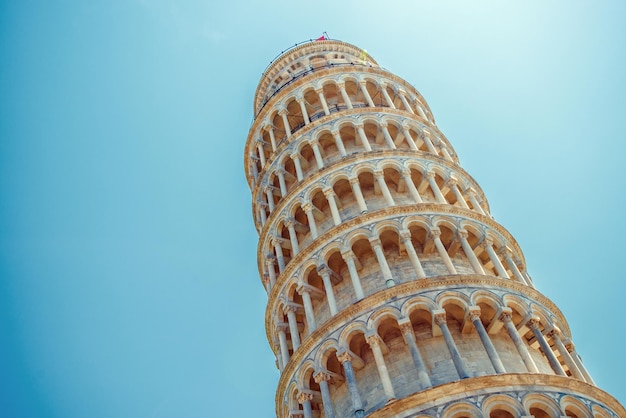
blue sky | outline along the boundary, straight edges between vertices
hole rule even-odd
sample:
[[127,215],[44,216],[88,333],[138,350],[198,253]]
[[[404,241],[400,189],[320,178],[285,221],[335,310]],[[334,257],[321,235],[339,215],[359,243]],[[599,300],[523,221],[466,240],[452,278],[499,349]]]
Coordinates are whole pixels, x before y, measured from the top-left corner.
[[483,186],[495,218],[519,240],[537,288],[558,304],[568,319],[577,349],[598,385],[626,403],[623,317],[625,204],[623,120],[626,113],[626,5],[618,1],[497,2],[411,1],[221,2],[184,0],[0,1],[0,409],[6,417],[146,417],[274,417],[274,391],[278,376],[263,330],[265,296],[256,271],[256,234],[252,223],[250,197],[242,169],[243,147],[252,118],[252,97],[264,67],[284,48],[327,31],[330,36],[365,48],[381,65],[414,84],[429,103],[441,130],[456,148],[464,168]]

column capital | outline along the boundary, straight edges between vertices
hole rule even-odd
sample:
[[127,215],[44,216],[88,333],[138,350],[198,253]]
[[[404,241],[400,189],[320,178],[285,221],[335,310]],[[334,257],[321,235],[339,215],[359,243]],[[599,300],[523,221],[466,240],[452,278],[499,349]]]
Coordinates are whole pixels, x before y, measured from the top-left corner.
[[380,240],[381,239],[377,237],[373,237],[368,239],[372,247],[382,247],[382,245]]
[[563,339],[563,343],[567,350],[571,353],[575,352],[575,346],[571,339],[567,338],[565,339]]
[[277,332],[281,332],[286,333],[288,330],[288,325],[285,323],[281,323],[283,322],[276,324],[275,328]]
[[350,249],[343,249],[345,250],[341,250],[341,255],[344,260],[345,261],[352,260],[356,259],[356,257],[352,250]]
[[327,383],[332,383],[332,376],[326,371],[319,371],[313,374],[315,382],[319,384],[324,381],[329,382]]
[[276,265],[276,257],[272,255],[270,255],[266,257],[266,265],[269,267]]
[[336,353],[336,356],[339,362],[343,364],[344,363],[350,361],[351,363],[352,358],[351,354],[347,351],[342,351],[344,352],[340,352]]
[[309,212],[313,210],[313,206],[311,202],[304,202],[301,206],[302,210],[306,213],[307,212]]
[[434,322],[438,325],[441,325],[446,323],[446,311],[443,309],[432,310],[432,313]]
[[286,315],[287,314],[290,312],[296,313],[297,309],[297,307],[293,305],[288,304],[283,306],[283,311]]
[[536,317],[531,317],[527,322],[526,324],[531,330],[538,329],[538,325],[540,321],[539,317],[538,317],[534,316]]
[[433,178],[433,180],[435,176],[435,172],[430,170],[429,170],[425,172],[426,177],[429,178]]
[[300,154],[296,151],[294,152],[289,155],[292,160],[298,159],[300,158]]
[[410,319],[407,318],[403,320],[399,320],[398,323],[400,329],[402,333],[413,333],[413,327],[411,321],[410,323]]
[[313,394],[305,392],[300,392],[298,398],[298,402],[301,404],[303,404],[308,401],[310,402],[313,398]]
[[411,240],[411,234],[409,230],[402,230],[399,232],[400,238],[404,241]]
[[508,307],[503,307],[502,309],[501,307],[501,312],[499,318],[499,320],[506,323],[512,321],[512,309]]
[[468,317],[472,322],[476,320],[476,319],[480,320],[481,310],[479,306],[469,306],[467,315]]
[[284,225],[289,229],[293,228],[295,224],[295,219],[290,217],[291,218],[286,218],[284,222]]
[[359,122],[354,123],[355,128],[358,129],[363,129],[364,127],[364,126],[363,122],[359,121]]
[[368,335],[365,337],[368,344],[372,348],[376,347],[380,347],[381,341],[381,339],[379,335],[375,333]]
[[411,176],[411,169],[407,167],[402,167],[401,175],[402,174],[404,176]]
[[299,103],[304,100],[304,95],[302,91],[297,91],[294,96],[297,102]]
[[467,230],[463,229],[458,229],[457,231],[457,235],[460,237],[458,238],[467,239],[469,234]]
[[302,282],[298,282],[296,288],[296,292],[302,296],[302,295],[306,294],[310,294],[310,290],[308,289],[308,285]]
[[357,176],[353,176],[355,177],[352,177],[348,179],[350,184],[352,185],[357,184],[359,184],[359,180]]
[[327,187],[322,189],[323,194],[328,198],[328,197],[333,196],[333,198],[335,194],[333,188],[329,186]]
[[441,230],[438,228],[432,228],[429,232],[430,234],[433,238],[438,237],[441,235]]
[[320,264],[316,269],[317,273],[321,275],[325,275],[332,276],[330,275],[334,272],[325,264]]
[[307,140],[308,144],[312,146],[317,145],[319,145],[319,140],[316,138],[311,138]]
[[546,335],[551,338],[558,338],[556,339],[562,340],[562,331],[557,326],[553,326],[553,327]]
[[381,169],[375,169],[373,173],[375,177],[382,177],[384,174],[383,170]]
[[382,128],[386,128],[388,127],[388,123],[385,121],[381,121],[380,123],[379,121],[379,126]]
[[512,251],[506,244],[498,248],[497,253],[497,254],[505,259],[511,256]]

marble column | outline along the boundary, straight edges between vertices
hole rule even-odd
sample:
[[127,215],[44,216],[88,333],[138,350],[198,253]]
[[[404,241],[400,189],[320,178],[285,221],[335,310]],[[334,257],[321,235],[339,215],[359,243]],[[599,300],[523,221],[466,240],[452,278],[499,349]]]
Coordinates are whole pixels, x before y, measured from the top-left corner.
[[383,390],[388,400],[395,399],[395,394],[384,358],[381,347],[382,342],[377,334],[376,334],[366,336],[366,340],[372,351],[378,372],[383,388]]
[[401,230],[400,233],[400,237],[406,250],[410,260],[416,273],[416,278],[420,279],[426,277],[426,274],[422,266],[414,247],[411,239],[411,235],[409,230]]
[[309,143],[310,145],[313,150],[316,163],[318,170],[320,170],[324,167],[324,163],[319,146],[319,142],[316,140],[310,140]]
[[341,224],[341,220],[336,202],[335,198],[335,194],[332,188],[329,187],[325,189],[324,188],[323,192],[329,204],[333,221],[335,226],[339,225]]
[[544,336],[538,326],[539,320],[538,318],[532,318],[527,322],[527,326],[530,328],[542,349],[544,355],[548,360],[550,365],[553,370],[557,375],[566,376],[566,374],[562,368],[559,362]]
[[322,106],[324,113],[326,116],[330,115],[330,113],[327,102],[326,101],[323,93],[323,89],[320,88],[320,89],[315,90],[318,95],[319,100]]
[[476,306],[470,307],[468,316],[475,328],[491,362],[497,374],[507,373],[497,351],[486,330],[480,319],[480,308]]
[[291,128],[290,128],[286,109],[282,108],[279,112],[279,114],[282,118],[284,126],[284,129],[286,133],[287,138],[291,138]]
[[317,226],[313,212],[313,206],[311,203],[307,202],[302,205],[302,208],[305,213],[307,217],[310,232],[313,239],[316,239],[318,236]]
[[438,203],[443,204],[447,204],[447,202],[441,191],[441,190],[436,182],[435,177],[435,173],[430,171],[426,173],[426,177],[429,184],[433,192]]
[[496,253],[493,248],[493,241],[487,237],[484,242],[485,247],[490,259],[495,267],[497,272],[498,276],[499,277],[507,279],[511,279],[510,278]]
[[335,143],[338,149],[341,156],[344,157],[348,154],[347,153],[344,146],[343,141],[339,133],[340,132],[336,130],[332,130],[331,133],[335,141]]
[[341,353],[337,353],[337,358],[342,364],[346,378],[346,383],[347,383],[351,401],[354,412],[354,416],[357,418],[364,418],[365,414],[362,400],[359,394],[356,379],[353,368],[350,354],[346,351]]
[[393,102],[388,92],[386,86],[387,88],[386,84],[381,83],[381,84],[380,88],[383,96],[389,107],[393,109],[396,109],[396,107]]
[[303,96],[299,95],[301,96],[296,97],[296,101],[299,103],[305,125],[309,125],[310,121]]
[[303,300],[303,304],[308,327],[308,334],[311,334],[317,327],[315,319],[313,307],[310,292],[306,285],[304,283],[300,283],[297,287],[296,290],[301,296]]
[[358,204],[361,213],[367,212],[367,206],[363,196],[358,177],[355,176],[349,179],[349,182]]
[[407,187],[408,188],[412,198],[413,198],[416,203],[423,203],[423,201],[415,185],[411,176],[411,170],[407,168],[408,169],[403,169],[401,173]]
[[329,384],[331,381],[331,375],[322,371],[319,371],[313,375],[315,381],[320,387],[325,418],[335,418],[329,388]]
[[296,152],[290,154],[290,157],[294,163],[294,166],[296,171],[296,175],[299,182],[301,182],[304,178],[301,164],[300,159],[300,154]]
[[294,352],[299,348],[300,344],[300,339],[298,327],[297,323],[296,314],[295,316],[296,309],[293,305],[288,305],[284,307],[284,311],[287,315],[289,328]]
[[564,361],[573,377],[580,380],[585,381],[585,378],[562,341],[562,335],[560,330],[555,327],[548,335],[554,342],[561,357]]
[[387,127],[387,123],[382,123],[380,124],[381,130],[382,132],[388,147],[393,150],[397,148],[389,132]]
[[358,125],[356,125],[357,132],[361,141],[362,144],[366,151],[372,151],[372,149],[368,139],[365,133],[364,128],[362,124]]
[[352,109],[354,107],[353,106],[349,97],[345,89],[345,85],[342,83],[338,84],[338,85],[340,93],[348,109]]
[[370,238],[369,240],[371,244],[373,250],[375,254],[384,279],[385,279],[387,287],[391,287],[395,285],[392,274],[385,257],[381,242],[379,238]]
[[453,361],[455,367],[460,378],[463,379],[470,377],[470,375],[466,368],[464,361],[461,356],[454,340],[447,325],[446,318],[446,314],[444,310],[433,311],[433,320],[440,328],[449,352]]
[[370,107],[375,107],[375,105],[366,87],[366,82],[364,81],[360,81],[359,84],[362,92],[366,100],[366,101]]
[[485,273],[480,262],[474,252],[472,248],[467,239],[468,235],[468,231],[461,229],[457,231],[459,240],[460,240],[462,248],[471,265],[473,269],[476,274],[484,275]]
[[526,345],[519,334],[519,332],[512,321],[512,309],[507,307],[502,309],[502,312],[499,318],[504,324],[505,329],[513,342],[527,369],[531,373],[539,373],[538,369],[531,356]]
[[290,239],[290,241],[292,249],[293,256],[295,256],[300,252],[297,236],[295,229],[295,220],[292,218],[285,220],[285,226],[287,227]]
[[283,369],[287,364],[290,358],[286,336],[287,327],[284,325],[277,326],[277,330],[279,338],[280,353],[282,361]]
[[341,252],[342,257],[346,263],[357,300],[360,300],[364,298],[364,294],[358,273],[355,261],[356,257],[351,250]]
[[311,402],[313,398],[313,395],[309,393],[301,392],[300,393],[298,397],[298,402],[303,406],[304,418],[313,418]]
[[384,174],[382,170],[374,170],[374,176],[379,186],[387,204],[390,206],[395,206],[395,202],[384,179]]
[[437,229],[430,230],[430,233],[432,238],[440,256],[442,259],[447,269],[450,274],[458,274],[449,256],[445,247],[440,238],[441,231]]
[[427,368],[418,347],[411,322],[408,318],[404,321],[399,321],[398,324],[403,335],[405,341],[408,346],[415,366],[417,370],[418,380],[421,390],[423,390],[432,387]]
[[321,276],[330,310],[331,315],[336,315],[338,311],[335,298],[334,291],[331,280],[330,276],[333,272],[326,265],[322,265],[317,268],[317,273]]

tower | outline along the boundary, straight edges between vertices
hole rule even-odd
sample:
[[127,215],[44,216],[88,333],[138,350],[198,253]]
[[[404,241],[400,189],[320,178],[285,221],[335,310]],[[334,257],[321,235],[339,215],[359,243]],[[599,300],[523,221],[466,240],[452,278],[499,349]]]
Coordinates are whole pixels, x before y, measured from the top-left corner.
[[521,249],[511,234],[491,217],[488,202],[479,185],[461,166],[452,145],[438,129],[428,105],[413,86],[383,68],[363,50],[339,40],[322,40],[301,43],[282,53],[265,69],[254,98],[254,120],[245,145],[244,167],[252,191],[254,223],[259,234],[258,269],[268,294],[265,327],[281,373],[276,395],[276,417],[332,418],[359,417],[482,417],[499,418],[536,417],[625,417],[626,411],[612,396],[597,388],[575,350],[566,319],[555,304],[535,289]]

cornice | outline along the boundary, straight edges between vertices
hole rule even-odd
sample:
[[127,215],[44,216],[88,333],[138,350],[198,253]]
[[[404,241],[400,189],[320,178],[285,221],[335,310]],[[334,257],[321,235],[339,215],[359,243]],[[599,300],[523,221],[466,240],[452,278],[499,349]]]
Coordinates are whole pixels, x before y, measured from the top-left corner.
[[[526,389],[533,392],[555,392],[574,395],[597,402],[611,409],[621,417],[626,417],[626,410],[616,399],[606,392],[593,385],[571,378],[561,376],[545,374],[528,374],[509,373],[505,374],[481,376],[448,383],[431,388],[392,402],[369,414],[367,418],[413,417],[426,409],[474,396],[500,393],[510,391],[518,391]],[[279,405],[277,396],[277,406]]]
[[[282,371],[278,384],[277,395],[282,392],[298,368],[313,349],[321,344],[326,336],[336,331],[345,324],[357,317],[375,309],[386,305],[392,298],[407,298],[415,296],[426,291],[432,291],[459,288],[468,289],[472,286],[479,288],[488,286],[515,291],[538,303],[559,318],[564,327],[565,334],[572,335],[569,326],[562,312],[549,298],[532,288],[510,280],[499,279],[494,277],[477,275],[451,275],[437,278],[430,278],[412,281],[379,291],[349,306],[322,324],[312,333],[303,340],[299,348],[295,351]],[[266,334],[271,346],[272,331],[270,327],[272,310],[267,308],[265,318]]]
[[[415,87],[403,79],[386,70],[379,67],[369,67],[356,65],[350,67],[352,71],[347,72],[343,67],[334,67],[313,72],[290,84],[288,88],[283,89],[269,100],[255,117],[251,125],[244,148],[244,166],[246,169],[246,176],[250,186],[251,180],[248,171],[250,148],[254,142],[254,136],[259,128],[259,124],[263,123],[265,116],[272,111],[275,103],[291,93],[295,89],[314,80],[318,80],[322,77],[338,74],[367,73],[384,76],[406,88],[416,95],[418,99],[432,116],[432,111],[424,98]],[[423,120],[419,116],[406,111],[398,111],[405,115],[411,115],[419,121],[438,131],[433,117],[433,122]],[[300,129],[298,133],[318,122],[330,117],[335,118],[339,114],[335,113],[320,119]],[[360,109],[367,110],[377,109],[379,112],[383,109],[395,110],[394,109],[383,107],[367,107],[351,109],[356,110]],[[349,110],[343,110],[339,115],[347,115]]]
[[[471,183],[486,207],[488,213],[490,213],[490,209],[488,201],[481,187],[473,177],[459,165],[451,162],[443,158],[426,152],[409,150],[379,150],[367,152],[366,151],[346,156],[340,160],[326,166],[312,175],[308,176],[289,191],[286,196],[280,200],[268,217],[265,224],[259,233],[261,241],[269,228],[275,221],[276,217],[280,216],[285,207],[292,203],[292,198],[298,195],[326,176],[353,164],[360,162],[396,157],[405,158],[412,158],[418,161],[424,161],[437,164],[448,169],[453,172],[458,172]],[[254,211],[256,203],[259,199],[259,193],[263,192],[261,188],[261,182],[260,180],[252,192],[252,213],[255,224],[257,223]],[[263,175],[267,172],[264,170]]]
[[[453,215],[470,219],[489,227],[502,235],[512,247],[521,260],[523,265],[526,265],[525,258],[519,245],[513,236],[501,225],[489,217],[474,211],[450,205],[445,205],[433,203],[423,203],[390,207],[369,212],[358,216],[333,227],[313,241],[310,245],[304,248],[286,265],[284,270],[278,275],[276,282],[269,294],[268,305],[276,298],[288,280],[299,267],[315,253],[347,232],[353,229],[373,222],[387,220],[394,216],[402,215],[409,216],[420,216]],[[257,250],[257,266],[260,273],[264,270],[261,264],[264,260],[263,249],[267,244],[269,237],[268,230],[264,230],[259,240]]]

